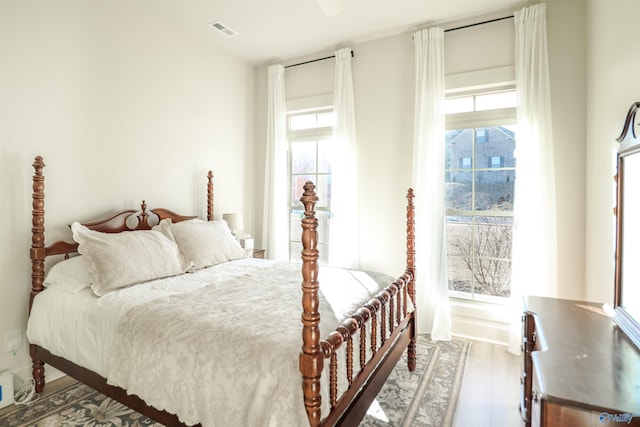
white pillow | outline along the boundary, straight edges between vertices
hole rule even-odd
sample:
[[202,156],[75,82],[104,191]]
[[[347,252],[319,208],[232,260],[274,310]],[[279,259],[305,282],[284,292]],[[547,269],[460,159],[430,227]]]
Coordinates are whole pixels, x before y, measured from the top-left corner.
[[49,268],[43,284],[46,287],[54,288],[72,293],[76,293],[91,286],[90,277],[84,258],[81,255],[62,260]]
[[162,220],[154,229],[170,235],[176,242],[185,260],[192,262],[195,269],[200,269],[224,262],[247,257],[247,254],[232,234],[225,220],[206,221],[198,219],[194,219],[171,224],[170,220]]
[[127,231],[119,233],[104,233],[91,230],[74,221],[71,227],[74,239],[79,245],[78,252],[83,255],[90,275],[92,289],[96,295],[101,296],[112,290],[127,286],[160,278],[172,276],[184,273],[188,268],[184,261],[176,244],[162,233],[150,230],[132,231]]

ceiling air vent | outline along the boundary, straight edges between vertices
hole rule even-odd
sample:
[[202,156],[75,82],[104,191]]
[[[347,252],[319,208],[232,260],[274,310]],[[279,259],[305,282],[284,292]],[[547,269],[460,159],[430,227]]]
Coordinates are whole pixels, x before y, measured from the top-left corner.
[[216,21],[209,23],[209,26],[218,31],[222,33],[228,37],[232,37],[237,35],[238,33],[228,27],[224,24],[219,21]]

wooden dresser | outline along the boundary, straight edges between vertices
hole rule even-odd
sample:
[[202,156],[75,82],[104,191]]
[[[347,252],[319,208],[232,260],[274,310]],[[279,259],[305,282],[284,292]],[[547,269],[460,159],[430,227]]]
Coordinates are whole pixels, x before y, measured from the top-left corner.
[[523,363],[521,410],[527,426],[577,426],[629,425],[640,426],[640,352],[608,316],[602,310],[600,304],[540,297],[526,297],[524,306]]

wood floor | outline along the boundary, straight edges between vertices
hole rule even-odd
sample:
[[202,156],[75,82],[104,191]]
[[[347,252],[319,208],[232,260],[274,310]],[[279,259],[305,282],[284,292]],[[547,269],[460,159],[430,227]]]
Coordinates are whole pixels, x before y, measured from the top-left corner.
[[[467,364],[454,425],[456,427],[523,427],[518,407],[519,401],[519,382],[521,367],[521,358],[507,352],[506,347],[479,341],[472,341],[471,350]],[[64,377],[49,384],[46,388],[47,394],[74,382],[70,377]],[[0,410],[0,415],[9,409]]]
[[525,426],[520,417],[519,406],[521,363],[521,356],[515,356],[509,353],[506,347],[479,341],[472,341],[471,350],[467,364],[454,425],[456,427],[520,427]]

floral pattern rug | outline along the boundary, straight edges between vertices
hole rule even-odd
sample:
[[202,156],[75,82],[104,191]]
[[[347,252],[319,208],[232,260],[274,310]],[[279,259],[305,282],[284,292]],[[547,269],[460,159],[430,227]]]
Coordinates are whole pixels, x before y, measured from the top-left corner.
[[419,335],[417,341],[417,363],[416,370],[412,372],[408,370],[405,353],[392,372],[362,421],[359,427],[449,427],[453,425],[463,378],[471,343],[457,340],[433,342],[428,335]]
[[[413,372],[408,371],[405,354],[392,373],[361,423],[360,427],[432,426],[445,427],[453,424],[466,363],[471,344],[465,341],[433,342],[428,335],[419,335],[417,343],[417,352],[418,358],[417,369]],[[30,406],[15,406],[0,416],[0,427],[127,427],[162,426],[85,385],[77,383],[45,396]]]

